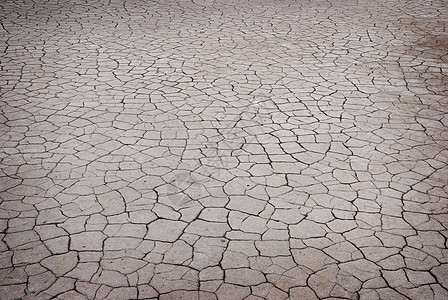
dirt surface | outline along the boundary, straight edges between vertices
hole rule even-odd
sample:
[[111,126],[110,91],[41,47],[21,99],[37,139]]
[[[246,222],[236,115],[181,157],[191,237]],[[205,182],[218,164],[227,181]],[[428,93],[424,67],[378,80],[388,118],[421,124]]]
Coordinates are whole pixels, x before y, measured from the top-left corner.
[[0,294],[0,299],[391,299],[448,299],[448,114],[448,5],[446,1],[387,1],[375,0],[343,1],[260,0],[224,1],[121,1],[15,1],[5,0],[0,3]]

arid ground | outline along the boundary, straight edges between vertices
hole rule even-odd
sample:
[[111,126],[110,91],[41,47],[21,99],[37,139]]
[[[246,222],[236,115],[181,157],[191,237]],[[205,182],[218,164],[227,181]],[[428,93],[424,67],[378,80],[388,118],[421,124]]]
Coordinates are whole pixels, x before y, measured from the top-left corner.
[[232,299],[363,299],[448,299],[448,2],[443,0],[213,0],[109,0],[86,1],[76,0],[2,0],[0,9],[0,299]]

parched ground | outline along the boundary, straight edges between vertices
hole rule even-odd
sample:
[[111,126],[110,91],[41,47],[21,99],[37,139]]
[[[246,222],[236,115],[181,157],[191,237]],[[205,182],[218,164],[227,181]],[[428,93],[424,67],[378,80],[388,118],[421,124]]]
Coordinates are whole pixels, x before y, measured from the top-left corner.
[[444,0],[330,0],[192,0],[104,0],[92,1],[70,0],[4,0],[0,2],[0,124],[0,299],[317,299],[448,299],[448,3]]

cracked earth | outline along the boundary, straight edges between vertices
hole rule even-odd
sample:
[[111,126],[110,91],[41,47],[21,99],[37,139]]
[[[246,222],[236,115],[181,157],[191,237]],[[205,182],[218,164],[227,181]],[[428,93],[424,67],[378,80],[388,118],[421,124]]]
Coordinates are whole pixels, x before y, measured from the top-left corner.
[[448,42],[448,4],[442,0],[376,1],[267,0],[59,1],[6,0],[1,2],[0,137],[0,299],[448,299],[448,130]]

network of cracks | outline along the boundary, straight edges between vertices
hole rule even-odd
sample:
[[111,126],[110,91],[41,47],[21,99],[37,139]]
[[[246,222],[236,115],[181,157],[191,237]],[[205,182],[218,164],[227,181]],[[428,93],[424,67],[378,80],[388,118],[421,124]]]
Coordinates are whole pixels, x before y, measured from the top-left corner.
[[0,278],[0,299],[433,299],[448,299],[448,83],[448,6],[445,1],[323,0],[161,0],[59,1],[5,0],[0,3]]

